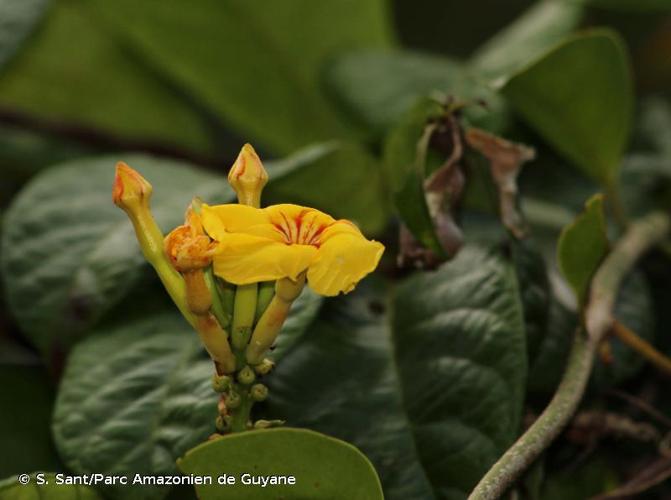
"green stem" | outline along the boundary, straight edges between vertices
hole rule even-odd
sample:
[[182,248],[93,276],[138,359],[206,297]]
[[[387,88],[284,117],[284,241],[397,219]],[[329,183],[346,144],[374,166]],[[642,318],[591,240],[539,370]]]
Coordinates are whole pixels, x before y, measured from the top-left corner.
[[624,278],[639,257],[666,238],[671,227],[671,223],[668,216],[661,212],[654,212],[634,222],[628,227],[627,231],[604,261],[595,274],[590,291],[590,298],[585,313],[585,324],[590,335],[602,338],[610,330],[613,320],[612,313],[620,286]]
[[495,499],[501,497],[513,482],[557,436],[572,416],[583,395],[591,370],[597,345],[587,337],[581,329],[576,332],[571,353],[569,357],[563,378],[553,398],[542,414],[504,455],[498,460],[482,479],[469,497],[469,500]]
[[249,394],[249,388],[239,383],[234,383],[233,388],[240,396],[240,405],[231,412],[232,419],[231,424],[231,433],[241,432],[247,430],[248,430],[247,425],[250,420],[250,416],[254,401]]
[[561,382],[552,400],[538,419],[505,453],[493,466],[481,480],[470,495],[468,500],[482,500],[499,498],[537,457],[556,437],[572,416],[583,395],[591,370],[596,349],[613,324],[613,310],[620,284],[639,258],[648,250],[666,237],[671,226],[668,216],[662,213],[652,213],[629,226],[625,234],[602,263],[592,281],[590,297],[585,313],[585,327],[577,330],[570,357]]
[[269,305],[275,294],[275,281],[260,282],[259,284],[257,306],[256,305],[255,321],[258,321],[265,311]]
[[225,313],[229,318],[232,318],[233,314],[235,297],[236,289],[235,285],[227,282],[222,279],[215,276],[214,278],[214,282],[221,298],[221,302]]
[[246,348],[246,354],[245,359],[249,364],[254,365],[260,364],[266,352],[272,345],[276,339],[287,317],[293,302],[300,294],[304,287],[305,283],[305,273],[302,273],[295,282],[288,278],[283,278],[275,282],[275,294],[256,324],[248,346]]
[[241,361],[244,366],[244,351],[249,341],[254,323],[256,311],[257,295],[257,283],[237,286],[234,305],[232,332],[232,343],[237,356],[241,352]]
[[163,235],[147,205],[134,210],[125,210],[133,225],[137,239],[145,259],[151,264],[169,295],[185,319],[195,328],[196,322],[196,317],[190,310],[188,306],[186,287],[182,276],[176,271],[168,260],[163,249]]
[[231,321],[231,313],[227,312],[220,293],[220,287],[217,286],[216,279],[213,274],[212,268],[208,267],[204,274],[205,282],[212,299],[212,312],[217,319],[222,328],[229,328]]

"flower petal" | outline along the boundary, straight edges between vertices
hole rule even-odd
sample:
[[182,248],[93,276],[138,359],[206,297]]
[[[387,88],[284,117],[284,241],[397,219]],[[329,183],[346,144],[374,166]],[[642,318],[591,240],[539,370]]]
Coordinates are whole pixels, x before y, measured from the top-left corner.
[[346,293],[350,292],[363,277],[375,269],[384,250],[384,246],[380,242],[366,240],[355,226],[349,224],[345,225],[335,224],[329,228],[330,233],[319,249],[317,258],[308,271],[307,277],[309,286],[316,292],[322,295],[333,296],[341,292]]
[[221,243],[213,260],[213,267],[214,273],[229,282],[240,285],[263,281],[275,280],[286,277],[296,280],[298,275],[307,269],[317,256],[318,251],[315,247],[303,245],[288,245],[265,238],[239,233],[228,233]]
[[270,225],[269,219],[266,213],[262,210],[250,206],[237,204],[230,204],[210,206],[203,203],[202,210],[202,217],[203,225],[209,236],[218,241],[223,241],[229,233],[246,232],[250,226],[263,225]]
[[336,222],[332,217],[316,209],[290,204],[279,204],[267,207],[264,210],[268,215],[270,221],[284,236],[286,242],[305,244],[314,244],[313,239],[321,233],[326,228]]
[[345,219],[341,219],[334,222],[326,228],[320,236],[318,242],[321,245],[327,242],[328,240],[337,235],[346,234],[359,237],[365,239],[362,233],[354,223]]

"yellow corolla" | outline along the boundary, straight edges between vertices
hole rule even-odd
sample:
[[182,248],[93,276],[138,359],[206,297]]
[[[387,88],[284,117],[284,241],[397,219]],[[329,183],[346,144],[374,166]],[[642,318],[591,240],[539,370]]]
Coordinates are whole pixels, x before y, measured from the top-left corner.
[[282,204],[260,209],[245,205],[229,204],[214,206],[202,205],[202,219],[205,230],[218,244],[213,261],[214,273],[229,282],[239,285],[285,278],[296,280],[301,273],[307,270],[307,280],[311,289],[320,294],[329,296],[350,292],[362,278],[376,268],[385,247],[379,242],[367,240],[352,222],[345,220],[337,220],[319,210],[290,204]]

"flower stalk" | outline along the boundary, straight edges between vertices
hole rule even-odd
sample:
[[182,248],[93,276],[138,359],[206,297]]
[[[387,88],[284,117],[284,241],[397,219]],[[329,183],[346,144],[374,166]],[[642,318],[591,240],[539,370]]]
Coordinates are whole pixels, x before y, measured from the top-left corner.
[[261,363],[265,354],[275,341],[294,301],[301,293],[305,284],[305,273],[302,273],[296,281],[286,278],[281,279],[276,282],[274,295],[265,311],[261,316],[255,328],[246,350],[246,361],[253,365]]
[[116,172],[113,189],[113,202],[125,212],[133,225],[138,243],[145,258],[155,270],[165,288],[173,301],[187,321],[195,328],[195,318],[187,306],[186,287],[184,281],[168,260],[163,250],[163,234],[154,219],[150,209],[150,202],[153,191],[152,185],[138,173],[126,164],[119,161],[116,166]]
[[234,305],[232,333],[232,343],[237,351],[243,351],[249,340],[251,335],[256,313],[257,295],[257,283],[238,286],[236,291]]

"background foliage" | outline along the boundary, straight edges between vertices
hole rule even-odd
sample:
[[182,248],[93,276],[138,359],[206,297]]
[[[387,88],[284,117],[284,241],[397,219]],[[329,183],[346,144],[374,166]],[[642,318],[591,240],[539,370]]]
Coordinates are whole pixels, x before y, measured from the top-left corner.
[[[269,380],[272,398],[258,410],[264,418],[285,418],[291,426],[316,430],[355,444],[372,460],[387,499],[462,499],[551,397],[559,379],[588,281],[585,269],[599,262],[622,221],[655,208],[671,210],[671,1],[525,0],[464,2],[429,0],[285,0],[265,3],[242,0],[143,0],[0,0],[0,417],[0,479],[0,499],[15,496],[13,475],[32,471],[175,473],[175,460],[209,436],[216,411],[216,397],[209,387],[210,365],[189,326],[182,321],[142,259],[129,223],[109,199],[115,161],[125,160],[154,184],[153,210],[164,232],[178,225],[193,194],[213,204],[233,199],[224,176],[242,143],[251,142],[266,160],[271,179],[263,201],[307,204],[357,222],[366,234],[388,246],[381,269],[349,296],[326,300],[307,293],[301,298],[274,354],[280,364]],[[519,174],[520,204],[533,236],[521,242],[509,237],[497,217],[497,189],[483,160],[471,151],[462,161],[468,187],[454,210],[466,244],[455,258],[434,271],[400,270],[395,264],[400,220],[429,248],[441,248],[420,185],[437,164],[434,151],[417,158],[417,145],[427,118],[436,114],[436,96],[451,96],[463,104],[462,122],[535,147],[538,155]],[[614,435],[598,427],[565,432],[517,488],[525,498],[586,498],[625,483],[658,456],[654,443]],[[628,348],[613,339],[611,363],[598,360],[582,410],[611,414],[669,433],[669,421],[622,400],[632,398],[667,415],[671,407],[665,379]],[[671,273],[668,256],[657,251],[627,280],[616,309],[620,320],[671,355],[668,331]],[[191,489],[79,491],[80,498],[189,498]],[[594,197],[580,219],[589,223],[558,243],[565,282],[555,261],[559,232],[597,191],[605,194],[610,225],[594,211],[603,199]],[[664,498],[671,493],[663,483],[645,492],[648,498]]]

